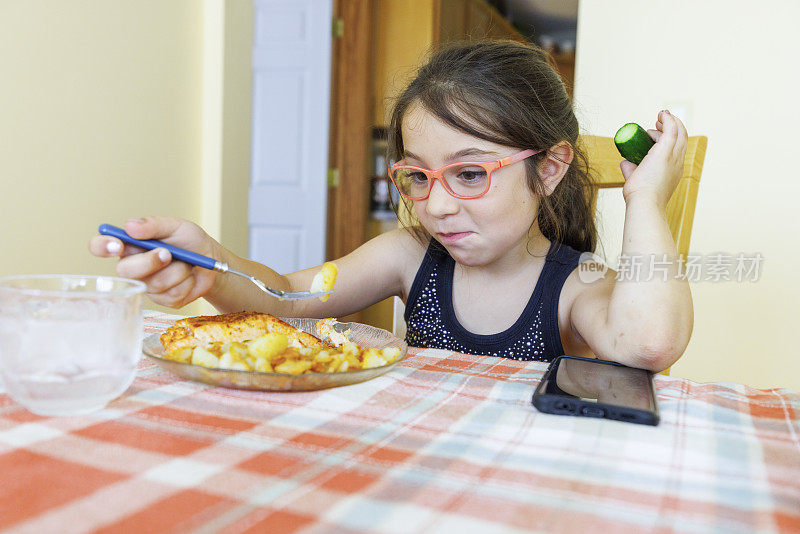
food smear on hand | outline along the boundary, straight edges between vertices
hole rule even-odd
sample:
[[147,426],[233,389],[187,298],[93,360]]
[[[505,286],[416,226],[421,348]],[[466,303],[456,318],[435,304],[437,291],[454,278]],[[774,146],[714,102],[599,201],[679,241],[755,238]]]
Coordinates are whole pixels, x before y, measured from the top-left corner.
[[[331,291],[333,288],[338,274],[338,270],[336,266],[333,262],[326,262],[316,274],[313,279],[310,288],[311,293]],[[320,301],[326,301],[330,297],[330,293],[321,297],[319,297]]]
[[628,123],[621,127],[614,136],[614,142],[620,154],[627,160],[634,164],[639,165],[644,158],[655,143],[646,130],[636,123]]

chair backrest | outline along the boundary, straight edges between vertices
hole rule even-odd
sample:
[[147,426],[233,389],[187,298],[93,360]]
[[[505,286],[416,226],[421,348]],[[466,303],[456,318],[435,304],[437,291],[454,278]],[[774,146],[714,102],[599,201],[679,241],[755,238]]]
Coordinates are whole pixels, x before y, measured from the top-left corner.
[[[679,254],[685,258],[688,254],[693,220],[699,185],[707,144],[707,136],[691,136],[688,140],[682,177],[667,206],[667,220]],[[595,184],[600,189],[622,187],[625,182],[620,169],[620,163],[623,159],[616,148],[612,137],[582,135],[579,140],[587,155],[589,161],[595,172]]]

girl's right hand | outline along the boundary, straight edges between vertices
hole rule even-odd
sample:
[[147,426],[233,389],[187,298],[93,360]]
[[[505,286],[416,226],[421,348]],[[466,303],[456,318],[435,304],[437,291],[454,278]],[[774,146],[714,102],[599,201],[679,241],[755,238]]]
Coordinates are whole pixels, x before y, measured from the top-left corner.
[[[117,274],[122,277],[140,280],[147,285],[147,294],[155,303],[174,308],[179,308],[207,294],[211,289],[217,279],[218,273],[199,267],[195,267],[180,261],[173,261],[170,252],[162,247],[147,252],[135,246],[125,244],[116,238],[104,235],[97,235],[90,240],[89,249],[92,254],[101,257],[120,257],[116,267]],[[189,221],[166,217],[146,217],[127,221],[123,227],[129,235],[139,240],[157,239],[169,244],[220,260],[224,249],[199,226]]]

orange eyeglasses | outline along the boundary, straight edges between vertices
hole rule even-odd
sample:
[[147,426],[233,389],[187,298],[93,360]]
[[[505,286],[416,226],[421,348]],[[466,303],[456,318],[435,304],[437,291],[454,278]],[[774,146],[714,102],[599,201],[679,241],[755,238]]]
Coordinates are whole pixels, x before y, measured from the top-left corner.
[[459,162],[447,165],[437,170],[431,170],[415,166],[405,165],[399,162],[391,166],[388,172],[399,193],[405,198],[413,201],[426,199],[430,194],[435,180],[439,180],[447,192],[455,198],[464,199],[474,199],[482,196],[489,190],[491,183],[491,175],[494,170],[516,163],[536,154],[542,151],[528,149],[499,160],[488,162]]

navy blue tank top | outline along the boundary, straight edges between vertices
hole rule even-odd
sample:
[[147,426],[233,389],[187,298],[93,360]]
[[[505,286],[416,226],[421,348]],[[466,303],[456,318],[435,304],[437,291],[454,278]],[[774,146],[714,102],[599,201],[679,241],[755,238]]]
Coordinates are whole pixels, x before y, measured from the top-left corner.
[[558,303],[561,290],[566,279],[579,263],[580,253],[568,246],[551,244],[545,263],[535,287],[529,289],[531,296],[519,319],[508,329],[500,333],[487,335],[475,334],[467,330],[458,322],[452,303],[453,280],[455,261],[438,242],[432,239],[412,285],[406,304],[405,317],[407,328],[406,341],[411,347],[438,348],[479,355],[496,356],[519,360],[550,361],[563,353],[558,324]]

